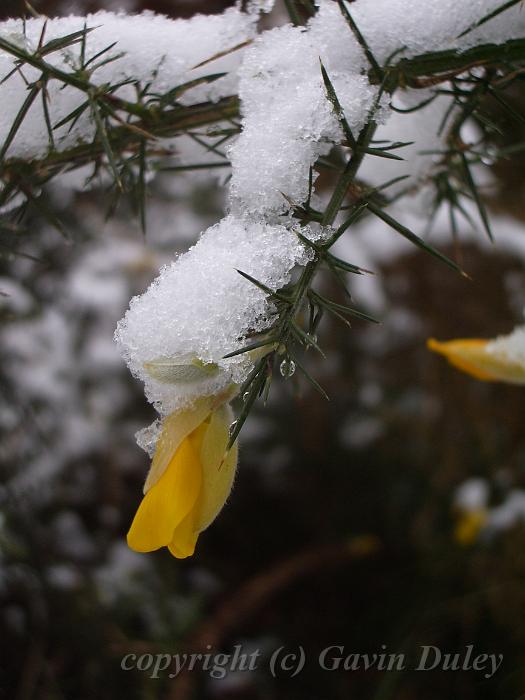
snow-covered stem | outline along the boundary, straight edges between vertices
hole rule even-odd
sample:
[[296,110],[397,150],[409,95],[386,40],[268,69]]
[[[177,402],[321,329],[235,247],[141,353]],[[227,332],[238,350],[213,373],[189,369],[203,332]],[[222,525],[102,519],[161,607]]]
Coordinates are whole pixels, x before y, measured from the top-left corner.
[[[16,59],[16,72],[22,74],[25,67],[36,69],[39,73],[37,78],[28,83],[29,95],[14,119],[0,153],[0,177],[5,186],[0,198],[0,207],[23,189],[38,193],[43,184],[62,172],[91,164],[96,165],[105,157],[113,163],[110,174],[116,187],[129,189],[133,195],[137,191],[121,176],[131,155],[135,160],[143,147],[148,167],[170,155],[161,140],[228,121],[233,133],[239,130],[240,105],[237,95],[229,95],[217,100],[207,100],[192,105],[180,100],[194,86],[215,81],[222,76],[212,70],[197,80],[174,86],[167,91],[153,97],[136,85],[136,99],[124,98],[118,94],[123,86],[122,81],[106,82],[101,86],[91,80],[97,64],[67,68],[55,66],[48,57],[82,44],[89,45],[92,30],[86,29],[42,43],[33,51],[0,35],[0,49]],[[380,65],[380,76],[375,65],[369,68],[368,79],[373,86],[381,77],[385,92],[392,94],[399,88],[427,89],[434,88],[477,67],[498,69],[497,80],[502,82],[501,70],[510,74],[521,69],[525,63],[525,39],[511,39],[502,44],[482,44],[459,52],[453,49],[406,57],[400,51],[387,66]],[[90,104],[96,128],[93,138],[64,149],[55,148],[54,135],[58,125],[49,123],[49,149],[45,155],[20,157],[9,152],[9,147],[22,124],[33,101],[40,100],[50,106],[50,83],[71,87],[85,95],[85,102]],[[297,17],[304,16],[305,8],[313,8],[311,3],[296,2]],[[73,124],[79,115],[73,112],[62,119],[64,125]],[[108,62],[114,58],[109,54]]]

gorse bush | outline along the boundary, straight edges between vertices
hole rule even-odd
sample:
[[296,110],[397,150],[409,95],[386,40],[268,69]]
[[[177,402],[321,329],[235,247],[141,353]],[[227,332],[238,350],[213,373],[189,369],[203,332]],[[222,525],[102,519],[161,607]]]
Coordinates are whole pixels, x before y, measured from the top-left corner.
[[[471,218],[474,204],[480,231],[494,239],[478,180],[484,166],[523,146],[519,142],[497,151],[493,142],[498,128],[483,111],[484,98],[491,96],[518,120],[524,119],[507,100],[507,92],[522,79],[525,56],[525,17],[520,2],[441,3],[312,1],[286,2],[290,21],[272,30],[257,32],[261,12],[272,11],[273,2],[243,2],[219,15],[173,20],[150,14],[128,16],[104,12],[84,17],[11,19],[0,27],[2,118],[2,226],[7,233],[22,233],[24,214],[36,207],[60,230],[64,226],[40,196],[40,189],[57,180],[73,189],[103,184],[116,199],[129,194],[146,231],[148,184],[159,171],[228,170],[228,213],[202,235],[197,245],[166,268],[142,296],[134,298],[115,335],[133,375],[144,381],[146,394],[161,418],[139,435],[139,443],[155,456],[142,503],[130,535],[130,544],[143,552],[168,544],[177,557],[192,554],[198,533],[212,521],[228,495],[235,471],[235,442],[257,397],[267,397],[275,372],[288,379],[298,371],[323,395],[327,394],[303,363],[303,351],[312,349],[324,357],[317,331],[323,315],[376,321],[362,310],[326,297],[318,288],[318,271],[326,268],[344,287],[347,276],[370,274],[355,261],[338,258],[333,249],[363,217],[374,217],[457,273],[467,276],[459,261],[452,260],[403,223],[398,213],[408,206],[432,219],[442,207],[448,208],[453,235],[457,233],[457,217]],[[238,416],[233,421],[224,405],[238,397]],[[513,373],[522,378],[523,354],[517,353]]]
[[[442,700],[498,700],[522,693],[525,514],[524,370],[525,240],[523,236],[525,8],[522,2],[428,2],[421,0],[291,1],[75,2],[75,17],[68,2],[39,0],[2,5],[3,16],[17,4],[17,18],[0,23],[0,349],[0,601],[1,699],[216,698]],[[304,669],[294,677],[270,672],[270,658],[279,652],[305,655]],[[164,7],[171,13],[221,12],[180,21],[137,9]],[[384,669],[377,660],[397,657],[405,668]],[[251,660],[248,673],[229,663],[236,657]],[[425,654],[435,670],[414,671]]]

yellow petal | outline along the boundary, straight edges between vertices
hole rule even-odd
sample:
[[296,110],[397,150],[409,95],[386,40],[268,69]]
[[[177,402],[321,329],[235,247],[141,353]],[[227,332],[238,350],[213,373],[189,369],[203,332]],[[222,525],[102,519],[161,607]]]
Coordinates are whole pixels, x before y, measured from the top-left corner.
[[211,416],[203,434],[201,433],[200,451],[203,479],[201,491],[196,508],[195,527],[198,532],[206,529],[217,516],[222,509],[231,491],[236,471],[238,450],[236,442],[227,454],[226,449],[229,439],[229,427],[234,416],[229,405],[221,405]]
[[195,529],[195,513],[193,509],[176,528],[171,541],[169,545],[169,549],[173,556],[177,558],[185,558],[193,555],[199,533]]
[[155,454],[144,487],[145,494],[157,483],[164,473],[173,456],[185,438],[191,434],[207,417],[213,408],[214,397],[202,397],[195,402],[191,409],[174,412],[164,419],[162,432],[157,443]]
[[429,349],[445,356],[452,365],[480,380],[487,381],[499,381],[517,384],[525,384],[525,369],[522,365],[511,361],[503,355],[492,352],[487,352],[487,346],[490,341],[482,339],[461,339],[444,342],[440,342],[429,338],[427,345]]
[[460,517],[456,525],[454,532],[454,537],[459,544],[466,546],[473,544],[477,539],[479,534],[487,522],[487,513],[483,510],[464,512]]
[[237,463],[237,443],[226,455],[226,449],[229,438],[229,427],[233,418],[233,414],[229,406],[223,405],[214,411],[189,437],[195,451],[198,454],[202,472],[202,483],[198,499],[194,507],[175,529],[168,549],[176,558],[184,558],[193,555],[199,534],[203,530],[214,520],[224,505],[232,487]]
[[199,457],[190,438],[185,438],[171,459],[165,471],[155,485],[151,487],[144,497],[135,516],[127,537],[130,548],[140,552],[152,551],[171,543],[176,529],[193,509],[197,501],[201,487],[202,475]]

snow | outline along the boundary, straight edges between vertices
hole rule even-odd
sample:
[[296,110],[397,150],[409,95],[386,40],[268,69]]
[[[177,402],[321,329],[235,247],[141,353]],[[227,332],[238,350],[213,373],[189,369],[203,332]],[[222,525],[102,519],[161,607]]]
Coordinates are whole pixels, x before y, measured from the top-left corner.
[[487,522],[487,527],[489,531],[497,532],[509,529],[520,522],[525,524],[525,491],[520,489],[511,489],[505,499],[501,504],[489,510]]
[[[57,479],[63,475],[64,467],[82,458],[89,464],[90,455],[112,444],[116,438],[113,417],[130,404],[130,390],[126,385],[121,359],[112,338],[115,325],[125,310],[128,300],[153,273],[162,259],[146,249],[137,232],[135,241],[126,224],[127,240],[121,237],[118,225],[114,221],[111,232],[104,232],[99,241],[76,246],[64,260],[66,271],[60,267],[45,271],[37,260],[55,258],[57,245],[63,251],[63,241],[57,241],[56,232],[49,240],[43,231],[35,248],[29,248],[36,260],[19,258],[12,261],[10,269],[19,282],[9,284],[6,278],[0,279],[0,302],[6,317],[0,335],[3,352],[3,370],[13,386],[11,391],[4,391],[0,403],[0,427],[9,432],[2,446],[2,457],[10,467],[6,475],[9,497],[31,498],[43,503],[52,498]],[[87,228],[102,229],[101,221],[83,213]],[[122,429],[129,436],[138,426],[124,423]],[[97,292],[104,289],[104,300]]]
[[487,353],[505,357],[510,363],[520,365],[525,368],[525,325],[516,328],[508,335],[498,337],[487,345]]
[[508,530],[520,523],[525,523],[525,490],[514,487],[509,488],[497,505],[489,505],[491,493],[494,485],[486,479],[481,477],[471,477],[458,486],[454,495],[454,506],[467,513],[485,512],[486,519],[482,529],[482,536],[486,539],[500,533]]
[[72,511],[61,511],[55,518],[52,526],[55,541],[59,552],[64,556],[71,559],[85,561],[93,558],[95,554],[96,550],[95,546],[87,530],[78,514]]
[[[264,33],[246,53],[240,68],[240,93],[244,118],[242,135],[229,151],[233,172],[230,190],[233,210],[239,209],[251,213],[281,213],[290,207],[283,194],[299,205],[307,196],[309,167],[335,143],[340,142],[342,137],[333,109],[327,100],[319,69],[319,57],[325,65],[351,129],[356,134],[364,124],[377,91],[362,74],[368,67],[364,55],[335,2],[321,2],[318,13],[309,23],[307,29],[286,26]],[[396,49],[405,48],[403,56],[425,51],[451,48],[451,36],[500,4],[493,1],[470,5],[447,2],[441,4],[421,2],[366,0],[358,0],[348,7],[382,64]],[[400,175],[409,174],[411,179],[399,185],[398,190],[418,184],[429,174],[437,157],[432,154],[421,155],[421,151],[442,150],[443,143],[438,131],[449,103],[446,97],[440,97],[420,112],[403,115],[382,110],[376,120],[388,122],[378,131],[377,138],[416,142],[398,152],[406,161],[391,161],[371,156],[367,157],[359,174],[377,184]],[[501,41],[505,38],[522,35],[525,22],[523,14],[516,9],[496,20],[496,30],[491,22],[462,39],[462,47],[488,40]],[[396,95],[396,106],[403,108],[411,107],[430,96],[427,91],[405,90]]]
[[61,591],[71,591],[79,588],[82,584],[82,577],[79,570],[72,566],[65,564],[57,564],[47,568],[46,573],[46,579],[50,586]]
[[[251,48],[235,48],[255,37],[258,13],[271,11],[274,0],[252,0],[245,13],[237,6],[211,16],[197,15],[188,20],[174,20],[149,12],[134,15],[103,11],[83,17],[71,16],[51,19],[47,24],[44,43],[87,27],[92,30],[86,38],[86,61],[113,45],[91,68],[108,58],[116,59],[96,68],[90,78],[94,85],[114,84],[131,80],[133,84],[122,85],[114,94],[125,99],[134,99],[134,84],[148,86],[149,95],[165,93],[174,87],[208,74],[226,72],[223,78],[188,90],[180,99],[185,105],[239,93],[242,101],[243,133],[229,153],[234,165],[231,192],[232,207],[244,211],[282,213],[288,207],[282,193],[298,204],[306,197],[309,166],[342,137],[332,106],[327,100],[319,68],[319,58],[324,63],[352,130],[358,131],[364,123],[377,89],[368,83],[366,57],[334,1],[320,0],[318,13],[305,28],[288,25],[262,33]],[[483,0],[477,3],[435,2],[416,0],[357,0],[347,6],[379,62],[383,64],[398,50],[404,58],[418,53],[456,48],[461,50],[486,41],[499,42],[524,35],[525,14],[518,5],[459,39],[454,38],[477,19],[500,6],[500,0]],[[30,108],[7,155],[30,158],[45,156],[50,144],[40,95]],[[27,84],[39,79],[39,70],[26,66],[0,85],[3,108],[0,118],[0,142],[4,140],[28,93]],[[54,79],[48,83],[50,123],[56,124],[84,102],[85,94]],[[28,19],[24,30],[21,20],[15,19],[0,23],[0,36],[32,52],[38,47],[45,19]],[[96,129],[87,109],[72,129],[68,123],[54,132],[58,150],[92,139]],[[184,136],[166,143],[181,152],[180,163],[214,161],[214,154]],[[45,55],[49,64],[71,73],[80,66],[81,45],[76,45]],[[419,122],[422,133],[427,125],[432,131],[442,112],[439,99],[426,111],[429,118]],[[394,129],[418,130],[418,117],[403,119],[396,114],[392,119]],[[13,71],[14,58],[0,50],[0,80]],[[423,161],[419,160],[414,175],[419,177]],[[410,172],[415,159],[407,157],[407,168]],[[384,109],[377,118],[384,121],[388,113]],[[400,101],[416,99],[407,92]],[[189,148],[192,158],[184,157]]]
[[379,63],[384,64],[395,52],[402,51],[402,58],[430,52],[454,49],[464,50],[473,46],[489,42],[500,43],[508,39],[522,37],[525,27],[525,13],[520,3],[461,38],[457,37],[479,19],[502,6],[502,0],[476,0],[476,2],[459,2],[455,0],[441,0],[437,3],[433,0],[356,0],[346,4],[354,20]]
[[141,592],[141,586],[144,582],[150,569],[147,558],[142,557],[130,549],[122,542],[117,542],[110,549],[107,562],[95,572],[94,581],[101,599],[105,605],[110,605],[125,596],[138,597]]
[[[237,81],[235,71],[243,51],[234,51],[200,67],[195,66],[252,38],[255,32],[256,15],[240,12],[239,8],[230,8],[220,15],[197,15],[188,20],[174,20],[149,12],[133,15],[107,12],[51,19],[46,25],[45,42],[88,28],[93,30],[87,35],[85,55],[87,61],[114,44],[110,50],[91,64],[90,69],[109,57],[117,58],[91,72],[91,82],[95,85],[114,84],[129,80],[141,86],[149,85],[149,93],[164,93],[191,80],[213,73],[228,73],[214,82],[198,86],[187,91],[180,101],[186,105],[219,98],[236,93]],[[8,156],[26,158],[43,157],[49,149],[49,139],[41,99],[37,99],[31,107],[8,152]],[[5,141],[8,132],[28,93],[22,74],[29,83],[41,77],[38,69],[25,66],[21,72],[16,72],[0,86],[0,96],[3,107],[0,117],[0,142]],[[74,87],[65,87],[57,79],[48,83],[50,122],[56,124],[85,102],[85,94]],[[0,37],[32,51],[37,48],[45,19],[28,19],[24,38],[22,19],[12,19],[0,24]],[[66,149],[79,141],[89,141],[94,137],[95,127],[87,109],[72,130],[69,123],[54,132],[58,150]],[[46,62],[70,74],[80,67],[81,45],[79,44],[46,55]],[[15,58],[0,50],[0,81],[13,70]],[[126,99],[135,100],[134,85],[124,85],[113,94]]]
[[[273,0],[251,0],[247,14],[237,6],[216,15],[174,21],[150,12],[134,15],[108,12],[54,19],[47,24],[45,42],[86,27],[93,28],[86,40],[86,59],[117,42],[104,57],[116,58],[93,71],[91,81],[97,85],[131,80],[158,95],[198,77],[224,71],[224,78],[189,89],[181,99],[185,105],[239,93],[243,128],[239,136],[218,145],[219,153],[211,153],[190,134],[164,141],[163,146],[177,153],[179,163],[203,163],[227,157],[231,162],[228,216],[206,230],[196,246],[166,267],[143,295],[134,298],[115,335],[131,372],[145,383],[146,394],[162,415],[191,404],[197,395],[218,393],[244,380],[255,361],[249,353],[227,359],[223,356],[243,346],[252,333],[267,330],[275,319],[275,308],[265,292],[239,275],[238,268],[275,291],[290,281],[294,268],[307,264],[313,253],[300,242],[289,212],[293,204],[302,204],[308,197],[310,170],[318,158],[343,141],[344,135],[322,78],[320,60],[326,69],[352,133],[357,137],[377,101],[378,87],[370,83],[368,60],[335,1],[319,0],[319,12],[303,28],[286,24],[256,36],[259,13],[272,10]],[[397,52],[402,58],[430,51],[467,48],[486,41],[502,42],[525,32],[525,13],[518,5],[460,39],[456,37],[476,20],[501,5],[501,0],[460,3],[455,0],[356,0],[347,6],[379,63],[384,65]],[[416,142],[397,151],[406,160],[398,162],[368,155],[358,176],[376,185],[405,173],[410,178],[392,192],[424,186],[435,168],[436,155],[421,152],[443,149],[443,140],[438,134],[449,100],[441,96],[419,112],[407,114],[392,112],[384,95],[373,118],[379,123],[378,139]],[[103,260],[94,258],[82,278],[70,281],[71,296],[87,309],[103,306],[110,297],[119,308],[124,292]],[[41,99],[36,99],[9,150],[9,155],[30,158],[44,156],[49,146]],[[0,141],[5,137],[27,94],[26,84],[18,71],[0,86],[4,110],[0,116]],[[84,94],[53,79],[48,85],[53,125],[83,102]],[[0,35],[33,51],[37,48],[44,20],[28,20],[25,37],[20,19],[0,24]],[[95,128],[87,110],[69,132],[69,125],[55,131],[59,150],[93,137]],[[79,66],[81,45],[47,54],[46,61],[70,72]],[[406,108],[429,97],[429,91],[398,90],[394,105]],[[90,345],[90,352],[109,369],[112,353],[103,341]],[[0,51],[0,80],[12,70],[14,58]],[[115,93],[124,99],[134,99],[134,85],[124,85]],[[45,381],[60,387],[60,358],[57,352],[55,375]],[[39,70],[23,66],[24,77],[31,82],[39,77]],[[372,245],[378,249],[384,226],[377,222]],[[82,186],[88,169],[70,178],[72,186]],[[368,267],[367,260],[354,260],[360,237],[358,232],[349,258]],[[67,334],[56,319],[57,338]],[[429,188],[421,187],[423,200],[428,199]],[[150,449],[150,434],[140,437]],[[302,235],[320,235],[306,227]],[[42,378],[29,376],[37,388]],[[239,45],[253,40],[250,46],[238,49]],[[389,230],[389,239],[401,238]]]
[[[351,131],[357,136],[370,115],[379,90],[367,80],[368,61],[335,2],[319,2],[319,12],[305,27],[283,26],[262,33],[245,52],[237,72],[242,114],[242,133],[226,151],[232,167],[229,195],[230,215],[203,235],[198,245],[163,272],[142,298],[134,299],[116,335],[132,373],[144,381],[147,395],[162,415],[190,403],[197,395],[221,392],[230,382],[241,383],[254,363],[247,354],[225,360],[223,355],[242,346],[251,331],[263,331],[271,325],[275,310],[264,293],[234,272],[237,266],[274,290],[288,282],[292,269],[310,259],[293,234],[291,220],[284,217],[293,204],[301,204],[308,197],[310,169],[318,159],[345,138],[322,78],[320,59],[327,71]],[[403,1],[357,0],[349,8],[381,64],[402,47],[404,55],[453,47],[455,35],[498,4],[493,2],[478,3],[476,7]],[[416,142],[402,149],[406,161],[398,162],[367,156],[360,174],[374,185],[406,173],[410,178],[396,190],[424,185],[440,157],[420,151],[441,151],[444,145],[439,129],[450,101],[441,96],[421,111],[411,114],[391,113],[384,97],[375,118],[381,126],[377,138]],[[520,33],[521,14],[511,12],[498,21],[497,30],[485,27],[470,33],[460,46],[464,47],[489,39],[499,41]],[[428,91],[405,90],[396,95],[396,105],[405,109],[430,97]],[[143,436],[147,450],[152,448],[149,432]],[[203,363],[209,370],[195,369],[195,363]]]
[[7,277],[0,276],[0,311],[3,313],[23,314],[28,313],[31,307],[31,300],[29,295],[18,282]]
[[511,529],[520,524],[525,524],[525,490],[508,485],[503,495],[498,497],[498,503],[494,505],[489,503],[497,482],[480,477],[471,477],[462,483],[456,488],[453,499],[454,507],[465,514],[484,514],[484,519],[480,534],[480,540],[486,543],[491,541],[497,536]]
[[[315,34],[289,25],[264,33],[247,52],[241,67],[239,92],[244,116],[242,133],[228,154],[232,164],[232,177],[230,191],[233,211],[243,211],[253,215],[259,213],[282,213],[291,206],[283,195],[299,205],[306,199],[308,192],[309,170],[319,156],[328,153],[332,144],[341,142],[343,134],[323,83],[319,60],[324,58],[322,48],[315,40]],[[328,62],[331,80],[350,127],[355,135],[363,127],[377,91],[360,72],[345,72],[345,54],[341,52],[343,60],[336,65],[334,59]],[[342,29],[348,39],[348,28],[343,26]]]
[[[295,265],[304,265],[312,256],[312,250],[301,243],[295,232],[284,226],[253,222],[230,215],[208,230],[193,248],[161,271],[160,275],[143,295],[132,300],[128,312],[118,326],[116,337],[132,373],[144,381],[147,396],[163,415],[188,404],[198,395],[210,395],[224,390],[229,384],[242,382],[253,364],[246,354],[227,359],[223,356],[244,345],[249,332],[266,330],[275,317],[275,310],[264,291],[237,273],[240,269],[274,291],[286,284]],[[179,374],[176,383],[158,380],[144,364],[169,359],[176,366],[191,369],[193,360],[218,366],[216,371],[203,372],[201,381],[185,381]]]
[[[385,124],[378,126],[375,136],[378,146],[396,142],[409,144],[392,152],[404,160],[387,159],[371,155],[366,155],[359,171],[359,178],[372,185],[379,186],[396,178],[406,178],[388,188],[388,196],[393,197],[404,191],[409,191],[412,196],[405,198],[403,204],[417,212],[426,210],[434,188],[428,184],[430,176],[436,171],[442,158],[437,154],[445,149],[446,128],[440,136],[440,129],[451,101],[444,96],[439,96],[426,106],[415,112],[403,113],[392,111]],[[430,98],[433,94],[427,90],[413,90],[407,89],[395,95],[394,100],[395,107],[404,110],[412,108]]]
[[489,499],[489,485],[486,479],[478,477],[472,477],[461,484],[457,489],[454,496],[454,503],[457,508],[467,511],[476,511],[486,509]]
[[8,365],[17,376],[18,384],[22,390],[36,399],[54,398],[58,399],[68,394],[70,378],[66,361],[71,352],[71,330],[63,317],[55,310],[47,310],[38,318],[12,324],[4,330],[3,339]]
[[275,4],[275,0],[249,0],[247,4],[249,11],[254,12],[258,12],[269,13],[273,8]]
[[156,445],[162,431],[162,420],[156,419],[152,424],[138,431],[135,435],[137,445],[142,449],[152,458],[154,456]]

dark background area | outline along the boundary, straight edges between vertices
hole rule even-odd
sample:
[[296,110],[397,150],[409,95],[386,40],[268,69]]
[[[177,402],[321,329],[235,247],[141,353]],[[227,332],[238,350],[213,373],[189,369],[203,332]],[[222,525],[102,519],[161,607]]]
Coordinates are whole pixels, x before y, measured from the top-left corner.
[[[82,0],[78,2],[63,2],[59,3],[55,0],[35,0],[30,4],[37,12],[52,16],[72,14],[81,11],[85,13],[105,9],[116,11],[123,9],[128,11],[132,9],[136,11],[149,10],[172,17],[189,17],[197,13],[209,13],[221,12],[224,8],[235,5],[235,0],[152,0],[148,2],[113,2],[100,3],[96,1]],[[22,16],[26,10],[24,0],[4,0],[0,9],[0,19]]]

